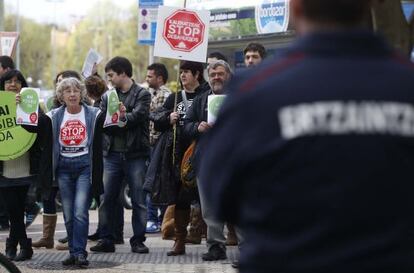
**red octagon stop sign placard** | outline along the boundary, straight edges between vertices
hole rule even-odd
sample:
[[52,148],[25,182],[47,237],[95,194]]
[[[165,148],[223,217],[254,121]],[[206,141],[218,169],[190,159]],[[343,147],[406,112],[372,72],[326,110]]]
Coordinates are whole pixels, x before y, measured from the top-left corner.
[[186,10],[178,10],[170,16],[165,19],[164,24],[163,39],[170,45],[172,49],[181,51],[190,52],[198,46],[203,43],[204,32],[205,30],[205,25],[195,12],[190,11]]
[[83,123],[78,120],[70,120],[65,123],[65,124],[61,129],[60,135],[60,139],[62,143],[63,143],[67,146],[80,145],[86,138],[86,127]]

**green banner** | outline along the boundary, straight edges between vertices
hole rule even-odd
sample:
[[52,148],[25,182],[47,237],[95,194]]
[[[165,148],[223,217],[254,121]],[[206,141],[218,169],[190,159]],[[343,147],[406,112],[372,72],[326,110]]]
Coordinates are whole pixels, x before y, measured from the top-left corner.
[[16,104],[15,93],[11,92],[0,91],[0,160],[4,161],[17,158],[27,152],[33,144],[36,138],[36,134],[29,133],[19,125],[16,124]]

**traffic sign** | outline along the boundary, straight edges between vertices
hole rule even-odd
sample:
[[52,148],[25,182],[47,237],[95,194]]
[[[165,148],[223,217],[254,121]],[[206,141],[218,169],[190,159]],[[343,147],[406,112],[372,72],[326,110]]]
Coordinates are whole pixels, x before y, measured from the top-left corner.
[[207,53],[210,12],[206,10],[193,10],[161,6],[159,9],[157,24],[157,29],[154,53],[155,56],[186,60],[201,62],[205,62]]
[[6,55],[12,57],[14,54],[19,37],[19,33],[17,32],[0,32],[0,55]]
[[163,5],[163,0],[139,0],[138,27],[138,43],[145,45],[154,45],[155,40],[157,20],[158,8],[161,5]]

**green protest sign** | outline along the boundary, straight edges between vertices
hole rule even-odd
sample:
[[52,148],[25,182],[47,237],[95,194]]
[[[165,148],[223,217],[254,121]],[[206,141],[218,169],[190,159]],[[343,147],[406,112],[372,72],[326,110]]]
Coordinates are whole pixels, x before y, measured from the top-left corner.
[[36,134],[29,133],[19,125],[16,124],[16,104],[15,93],[11,92],[0,91],[0,160],[8,160],[17,158],[27,152],[33,144],[36,138]]
[[108,98],[107,103],[107,111],[103,127],[118,125],[119,121],[119,108],[120,102],[117,94],[115,89],[111,90],[108,90],[106,94]]
[[209,95],[208,98],[208,113],[207,122],[210,123],[214,123],[216,119],[222,104],[226,96],[224,95]]
[[210,100],[209,103],[208,108],[209,112],[215,116],[217,116],[221,106],[223,102],[225,97],[223,96],[216,96]]
[[119,109],[119,100],[116,92],[111,92],[110,94],[109,92],[108,107],[108,111],[111,116],[116,113]]
[[21,101],[20,106],[23,111],[27,114],[30,114],[37,111],[38,109],[39,101],[39,97],[36,91],[32,89],[26,89],[24,93],[22,90],[21,95]]
[[38,120],[39,97],[40,90],[38,89],[26,88],[22,88],[20,92],[20,96],[21,102],[17,105],[16,116],[17,124],[23,125],[21,124],[37,126]]
[[46,109],[46,112],[50,111],[53,107],[54,102],[54,98],[55,97],[51,96],[47,98],[46,101],[45,105]]

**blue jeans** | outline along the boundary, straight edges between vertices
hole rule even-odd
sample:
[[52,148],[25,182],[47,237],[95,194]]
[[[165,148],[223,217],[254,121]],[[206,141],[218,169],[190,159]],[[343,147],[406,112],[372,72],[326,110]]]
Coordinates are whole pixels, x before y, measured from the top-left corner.
[[[163,217],[165,213],[166,209],[167,206],[154,206],[152,203],[150,194],[147,194],[146,198],[147,210],[148,211],[147,216],[147,221],[150,221],[155,223],[156,224],[161,225],[162,223]],[[158,210],[160,210],[160,215],[158,215]]]
[[89,216],[88,211],[90,203],[90,197],[91,185],[90,176],[91,172],[89,160],[89,155],[83,155],[83,156],[71,158],[67,157],[60,157],[58,166],[57,175],[62,202],[65,224],[68,236],[68,243],[70,254],[73,256],[77,256],[81,254],[87,255],[86,248],[89,224]]
[[[114,238],[117,239],[123,239],[124,237],[124,207],[121,201],[121,197],[119,197],[115,203],[115,206],[113,207],[114,213],[114,217],[112,223],[113,226],[112,229],[114,232]],[[98,235],[99,233],[99,238],[101,238],[101,228],[102,230],[101,224],[102,226],[101,219],[105,216],[102,216],[103,210],[102,208],[101,210],[101,203],[103,203],[104,194],[103,196],[103,193],[100,197],[99,201],[98,216],[99,220],[98,221],[98,226],[96,232]],[[122,193],[119,194],[122,195]]]
[[133,247],[136,243],[145,241],[146,218],[147,214],[145,199],[145,194],[143,190],[143,186],[146,169],[146,158],[139,158],[127,159],[124,153],[114,152],[110,152],[104,159],[104,173],[103,177],[104,189],[103,199],[101,205],[100,210],[102,210],[101,216],[101,227],[100,236],[107,244],[113,244],[114,236],[114,226],[112,223],[115,216],[114,206],[120,193],[123,179],[125,178],[129,186],[131,195],[132,205],[132,220],[133,236],[130,240],[130,243]]

